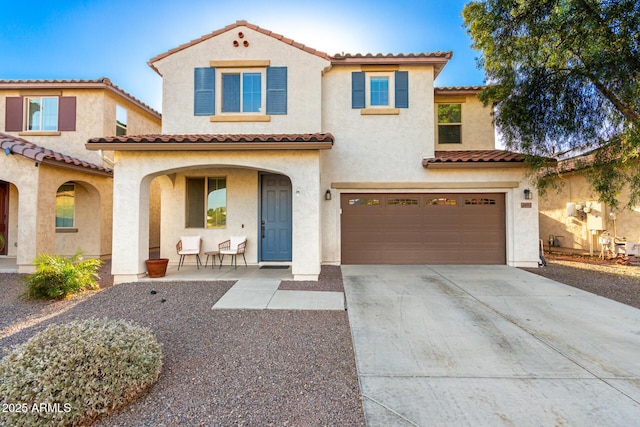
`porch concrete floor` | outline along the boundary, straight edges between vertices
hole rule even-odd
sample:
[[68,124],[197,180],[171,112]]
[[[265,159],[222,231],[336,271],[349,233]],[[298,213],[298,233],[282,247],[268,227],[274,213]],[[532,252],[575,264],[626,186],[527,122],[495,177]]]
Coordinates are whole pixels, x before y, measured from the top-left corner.
[[227,265],[223,265],[221,269],[218,264],[212,268],[211,264],[205,267],[203,264],[199,269],[195,265],[183,265],[179,271],[177,265],[173,265],[169,264],[165,276],[160,278],[141,277],[140,280],[159,281],[191,281],[196,280],[200,281],[221,280],[260,279],[293,280],[291,267],[285,268],[262,268],[258,265],[241,266],[235,267]]
[[17,261],[15,257],[1,256],[0,257],[0,273],[15,273],[18,271],[17,266]]

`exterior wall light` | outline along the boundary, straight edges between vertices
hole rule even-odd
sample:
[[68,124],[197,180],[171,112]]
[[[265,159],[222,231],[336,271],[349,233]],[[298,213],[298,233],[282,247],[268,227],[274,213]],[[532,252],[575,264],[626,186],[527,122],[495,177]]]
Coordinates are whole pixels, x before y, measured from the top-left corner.
[[325,200],[331,200],[332,198],[331,192],[328,188],[325,193]]
[[531,200],[532,198],[532,193],[530,189],[525,189],[524,192],[524,198],[527,200]]

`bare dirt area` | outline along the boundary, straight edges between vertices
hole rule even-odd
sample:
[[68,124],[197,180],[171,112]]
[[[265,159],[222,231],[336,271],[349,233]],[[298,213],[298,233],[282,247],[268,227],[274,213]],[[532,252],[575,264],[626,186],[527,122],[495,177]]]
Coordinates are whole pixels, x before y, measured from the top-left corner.
[[635,307],[640,309],[640,259],[634,258],[629,259],[630,265],[619,264],[617,259],[601,259],[596,257],[551,253],[545,253],[548,266],[533,269],[523,268],[525,270],[592,293]]

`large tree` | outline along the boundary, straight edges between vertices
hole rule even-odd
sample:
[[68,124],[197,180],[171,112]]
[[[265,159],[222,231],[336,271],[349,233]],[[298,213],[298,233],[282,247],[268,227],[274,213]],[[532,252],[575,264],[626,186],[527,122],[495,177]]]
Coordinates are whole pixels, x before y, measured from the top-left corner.
[[[509,149],[531,155],[531,164],[539,170],[546,167],[540,159],[566,153],[592,153],[593,162],[587,174],[601,200],[616,208],[621,190],[626,184],[630,190],[629,206],[637,205],[640,200],[640,174],[639,161],[640,139],[640,0],[487,0],[471,2],[464,7],[463,15],[467,29],[473,40],[473,47],[480,51],[479,66],[484,68],[489,86],[479,95],[484,102],[495,106],[495,122]],[[538,175],[538,186],[542,190],[552,182],[553,170],[549,169]]]

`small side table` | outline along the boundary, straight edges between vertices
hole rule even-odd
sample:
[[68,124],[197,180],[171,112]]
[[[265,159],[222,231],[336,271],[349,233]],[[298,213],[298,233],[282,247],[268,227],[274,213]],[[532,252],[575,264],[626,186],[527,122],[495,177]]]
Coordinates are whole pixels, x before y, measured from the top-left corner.
[[215,259],[217,255],[219,259],[220,258],[218,249],[213,251],[211,251],[203,252],[205,253],[203,254],[207,256],[205,263],[205,268],[206,268],[210,255],[212,258],[212,269],[213,269],[216,263],[215,264]]

